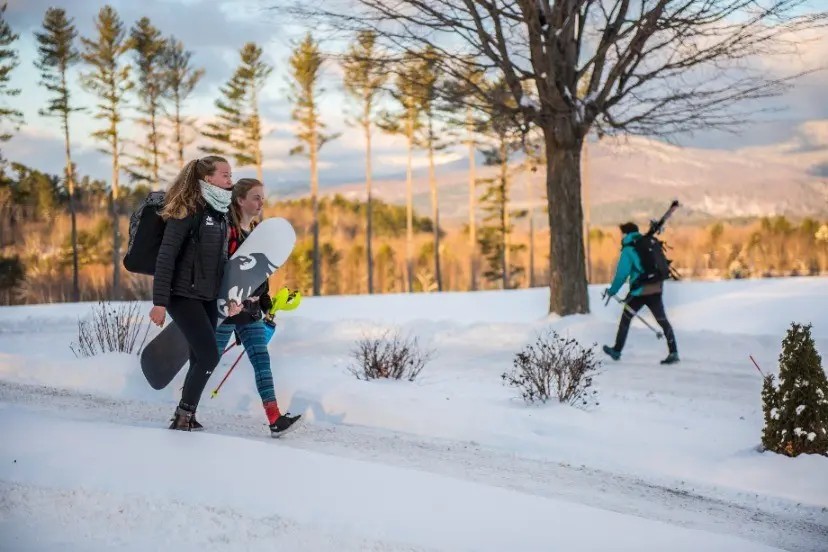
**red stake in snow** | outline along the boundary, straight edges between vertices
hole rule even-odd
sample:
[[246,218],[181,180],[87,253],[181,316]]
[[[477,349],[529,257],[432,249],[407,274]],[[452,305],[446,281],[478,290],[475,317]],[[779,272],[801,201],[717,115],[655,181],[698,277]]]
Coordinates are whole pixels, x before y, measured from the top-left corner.
[[762,372],[758,364],[752,355],[749,355],[750,358],[753,363],[764,379],[765,376],[763,372]]

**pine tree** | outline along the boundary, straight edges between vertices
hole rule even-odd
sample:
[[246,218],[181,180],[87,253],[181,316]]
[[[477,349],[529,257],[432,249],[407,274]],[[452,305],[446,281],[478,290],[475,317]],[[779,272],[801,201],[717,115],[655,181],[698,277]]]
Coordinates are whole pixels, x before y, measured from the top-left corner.
[[[485,166],[499,166],[499,172],[496,177],[478,180],[478,183],[488,185],[480,201],[484,212],[483,225],[480,230],[479,242],[482,254],[486,257],[489,267],[482,275],[491,282],[499,281],[502,289],[512,289],[518,284],[515,280],[524,270],[512,262],[511,255],[524,249],[523,245],[512,244],[510,238],[514,228],[512,220],[526,216],[526,212],[509,209],[510,195],[510,174],[509,163],[513,154],[519,150],[521,145],[515,134],[519,129],[508,113],[493,109],[488,117],[478,122],[478,132],[487,136],[494,142],[492,146],[483,150]],[[502,79],[487,85],[488,93],[495,97],[500,95],[502,101],[510,96],[507,84]]]
[[130,78],[130,66],[122,61],[130,46],[124,25],[116,11],[107,4],[99,12],[95,24],[98,35],[95,39],[81,38],[83,46],[82,59],[92,69],[82,74],[82,83],[83,87],[99,97],[98,111],[94,118],[105,122],[104,127],[93,133],[92,137],[104,143],[101,151],[112,156],[112,180],[110,188],[110,202],[113,224],[113,298],[117,299],[120,295],[120,263],[119,202],[120,192],[119,179],[123,146],[119,125],[123,122],[122,111],[126,105],[125,96],[135,87]]
[[194,140],[187,137],[187,129],[193,127],[193,119],[182,114],[183,105],[205,73],[203,68],[195,69],[190,64],[192,52],[185,50],[182,42],[171,36],[167,42],[165,53],[166,92],[172,104],[173,143],[175,150],[175,157],[181,170],[184,166],[184,149]]
[[412,52],[406,52],[397,66],[394,89],[389,92],[401,109],[397,112],[384,111],[377,126],[387,133],[404,136],[407,142],[408,153],[406,183],[406,290],[409,294],[413,291],[414,277],[414,253],[413,194],[413,152],[417,143],[416,139],[417,133],[422,129],[422,120],[421,103],[419,99],[420,88],[415,77],[418,69],[419,59],[417,55]]
[[320,295],[322,286],[319,234],[318,189],[318,153],[326,143],[336,138],[338,134],[324,134],[326,126],[319,120],[318,105],[318,96],[322,91],[319,86],[324,57],[309,31],[305,37],[294,49],[289,61],[291,81],[291,100],[294,105],[292,117],[299,124],[296,136],[300,143],[290,151],[291,155],[303,154],[309,158],[311,174],[311,196],[313,215],[313,296]]
[[372,228],[372,208],[373,204],[372,191],[371,146],[372,128],[376,119],[374,109],[381,89],[388,79],[385,63],[377,50],[375,32],[370,30],[358,32],[355,42],[351,45],[343,65],[345,90],[361,104],[361,112],[356,121],[364,129],[366,144],[366,248],[368,293],[373,294],[373,278],[374,266],[372,248],[373,235]]
[[[19,34],[14,33],[5,18],[5,12],[8,4],[4,2],[0,10],[0,96],[15,97],[21,93],[20,89],[10,88],[11,74],[19,65],[19,58],[18,51],[11,46],[19,39]],[[24,117],[21,111],[5,106],[0,106],[0,124],[11,123],[15,131],[19,130],[20,126],[24,124]],[[8,132],[1,132],[0,137],[0,142],[6,142],[12,138],[12,134]]]
[[73,19],[67,17],[65,10],[61,8],[49,8],[46,12],[42,25],[42,32],[34,32],[38,48],[38,57],[34,63],[41,73],[40,83],[47,89],[50,95],[46,108],[39,111],[40,116],[59,118],[64,135],[66,164],[65,169],[66,188],[68,192],[71,221],[71,238],[73,277],[73,301],[80,302],[76,206],[76,192],[74,168],[71,153],[70,130],[70,113],[83,110],[72,106],[70,90],[67,79],[69,69],[80,61],[80,56],[75,43],[77,32]]
[[440,255],[440,238],[439,207],[434,158],[435,152],[445,149],[446,144],[439,140],[435,128],[437,94],[442,74],[439,55],[436,49],[429,45],[420,54],[419,62],[415,66],[415,71],[412,77],[417,90],[416,97],[419,104],[419,109],[424,118],[422,132],[417,141],[419,146],[426,149],[429,165],[429,183],[432,207],[432,217],[434,224],[433,234],[434,276],[437,291],[443,291]]
[[772,375],[765,378],[762,395],[765,420],[762,441],[767,450],[792,456],[803,454],[819,454],[828,456],[828,380],[821,364],[821,358],[816,349],[811,333],[811,324],[804,325],[792,323],[783,342],[779,360],[779,389],[774,389]]
[[479,106],[486,103],[485,98],[481,98],[481,88],[484,83],[485,70],[471,56],[461,58],[461,64],[443,83],[445,100],[441,110],[447,115],[446,119],[448,134],[456,137],[456,143],[466,144],[469,165],[468,176],[468,198],[469,290],[477,290],[478,256],[477,225],[477,196],[476,155],[481,144],[477,126],[480,110]]
[[257,179],[263,180],[261,141],[263,134],[259,109],[259,99],[261,91],[274,69],[262,59],[263,50],[253,42],[247,42],[240,51],[241,63],[225,86],[220,89],[222,96],[214,102],[219,112],[218,121],[207,125],[208,131],[203,134],[219,145],[200,149],[208,154],[225,155],[229,149],[235,160],[235,164],[240,167],[255,166],[257,171]]
[[165,97],[167,79],[165,63],[166,43],[160,32],[147,17],[142,17],[131,30],[129,43],[134,55],[137,75],[137,84],[136,89],[139,100],[138,110],[141,115],[137,120],[138,126],[143,129],[138,140],[137,148],[140,153],[134,157],[134,166],[127,169],[133,181],[150,183],[154,189],[158,189],[161,181],[160,170],[161,165],[166,162],[166,156],[161,147],[164,137],[160,129],[163,107],[162,102]]

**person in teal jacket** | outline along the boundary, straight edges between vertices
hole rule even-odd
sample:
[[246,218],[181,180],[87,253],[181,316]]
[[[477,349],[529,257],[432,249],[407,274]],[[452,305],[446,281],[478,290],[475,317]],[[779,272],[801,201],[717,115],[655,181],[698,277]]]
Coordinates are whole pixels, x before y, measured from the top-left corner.
[[624,302],[625,306],[619,324],[614,347],[604,346],[602,350],[614,360],[619,360],[627,337],[632,318],[644,305],[649,309],[662,329],[668,345],[668,356],[660,363],[665,364],[672,364],[679,361],[675,337],[672,327],[667,318],[663,302],[663,282],[658,282],[641,286],[634,285],[637,278],[644,272],[641,261],[633,245],[636,239],[642,236],[637,225],[630,221],[619,226],[622,234],[622,246],[621,253],[614,278],[606,292],[608,296],[615,296],[627,280],[631,283],[630,292]]

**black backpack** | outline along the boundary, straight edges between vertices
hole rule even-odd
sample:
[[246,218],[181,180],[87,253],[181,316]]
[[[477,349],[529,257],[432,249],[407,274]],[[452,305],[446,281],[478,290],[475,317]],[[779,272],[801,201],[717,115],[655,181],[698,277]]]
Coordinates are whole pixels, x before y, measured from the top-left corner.
[[673,277],[671,266],[671,262],[666,256],[664,243],[651,234],[645,234],[634,241],[631,245],[639,257],[643,271],[641,275],[629,284],[632,289],[637,289],[646,285],[665,281]]
[[123,266],[129,272],[154,276],[158,253],[163,237],[166,222],[162,219],[160,212],[163,208],[166,191],[152,191],[147,196],[138,206],[130,217],[129,234],[129,241],[126,253],[123,259]]

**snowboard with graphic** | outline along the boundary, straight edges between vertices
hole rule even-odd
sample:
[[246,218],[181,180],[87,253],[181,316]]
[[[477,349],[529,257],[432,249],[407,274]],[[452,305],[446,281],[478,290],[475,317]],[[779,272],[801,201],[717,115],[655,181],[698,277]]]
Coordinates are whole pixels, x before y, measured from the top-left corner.
[[[247,298],[288,260],[295,246],[296,234],[291,224],[285,218],[268,218],[258,224],[228,261],[225,268],[218,300],[219,324],[228,316],[228,303],[232,300],[240,304]],[[146,345],[141,354],[141,370],[152,388],[158,390],[165,388],[176,376],[189,359],[189,346],[183,334],[172,319],[168,317],[169,323],[155,338]]]

